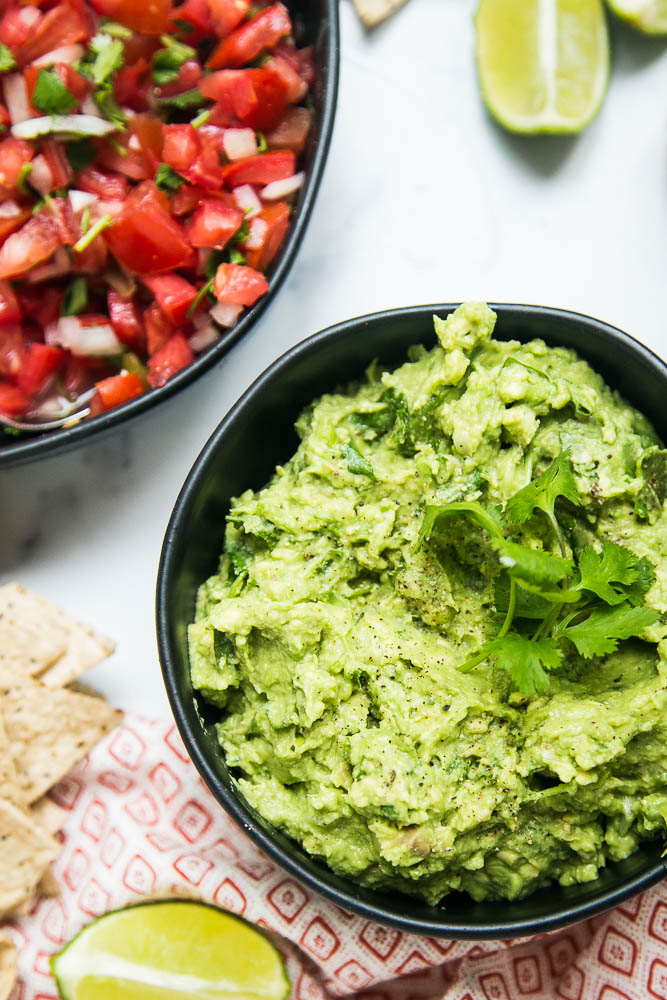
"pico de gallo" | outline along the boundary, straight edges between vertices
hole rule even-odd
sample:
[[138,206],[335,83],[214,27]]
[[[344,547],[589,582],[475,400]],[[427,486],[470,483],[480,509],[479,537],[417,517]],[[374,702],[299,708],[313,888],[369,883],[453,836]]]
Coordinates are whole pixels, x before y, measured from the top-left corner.
[[297,48],[287,7],[282,3],[235,0],[109,0],[48,0],[29,4],[11,0],[0,19],[0,319],[0,416],[49,419],[92,393],[91,415],[100,414],[168,381],[237,322],[240,314],[268,291],[266,271],[286,236],[294,197],[305,179],[299,165],[310,127],[309,90],[313,80],[312,50]]

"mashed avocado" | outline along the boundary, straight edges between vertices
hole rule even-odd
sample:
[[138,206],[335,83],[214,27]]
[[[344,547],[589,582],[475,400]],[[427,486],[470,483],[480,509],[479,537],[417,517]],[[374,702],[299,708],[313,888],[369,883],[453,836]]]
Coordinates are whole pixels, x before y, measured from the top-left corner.
[[[667,456],[650,425],[571,350],[493,341],[494,313],[473,302],[434,324],[440,344],[431,351],[416,346],[403,366],[390,373],[372,365],[364,382],[316,400],[299,418],[300,447],[264,489],[246,492],[231,504],[219,573],[201,586],[189,640],[193,685],[220,710],[219,743],[248,803],[336,871],[368,886],[398,889],[435,903],[451,890],[464,890],[476,899],[521,897],[552,878],[564,885],[594,880],[603,865],[633,853],[640,841],[664,836],[667,825],[667,557]],[[543,658],[526,686],[511,655],[484,656],[483,649],[508,627],[508,580],[516,561],[507,547],[469,516],[446,516],[424,534],[425,512],[436,506],[482,508],[501,525],[514,496],[566,455],[572,483],[555,502],[561,540],[539,507],[511,530],[521,549],[564,569],[549,591],[526,580],[515,591],[512,642],[542,644]],[[595,627],[587,646],[575,627],[592,608]],[[559,594],[573,594],[580,605],[559,604]]]

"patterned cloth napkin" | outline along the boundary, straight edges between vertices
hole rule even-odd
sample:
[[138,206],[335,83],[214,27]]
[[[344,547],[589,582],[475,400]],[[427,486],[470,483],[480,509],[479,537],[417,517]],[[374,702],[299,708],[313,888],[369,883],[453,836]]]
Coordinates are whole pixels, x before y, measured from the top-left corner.
[[322,1000],[354,996],[356,1000],[463,1000],[667,1000],[667,882],[609,914],[545,936],[511,942],[457,942],[413,936],[355,917],[307,891],[259,852],[248,838],[226,817],[199,778],[174,727],[131,717],[93,750],[89,757],[52,791],[53,799],[70,814],[62,834],[63,849],[53,868],[62,890],[60,898],[42,900],[29,915],[7,926],[19,949],[20,980],[11,1000],[52,1000],[56,995],[47,960],[86,923],[113,908],[155,896],[190,896],[212,901],[276,933],[293,985],[293,1000]]

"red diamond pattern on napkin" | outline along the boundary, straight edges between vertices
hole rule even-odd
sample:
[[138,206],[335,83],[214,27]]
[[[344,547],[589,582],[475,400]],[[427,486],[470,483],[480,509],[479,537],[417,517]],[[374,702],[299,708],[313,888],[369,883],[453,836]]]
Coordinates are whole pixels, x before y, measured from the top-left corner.
[[667,883],[607,914],[546,936],[507,942],[457,942],[415,937],[354,916],[312,894],[266,858],[222,811],[197,776],[175,728],[131,716],[53,790],[53,799],[70,813],[62,833],[63,849],[53,868],[62,890],[61,898],[42,900],[29,915],[8,926],[19,949],[20,980],[11,1000],[56,1000],[55,988],[49,974],[48,958],[88,922],[110,909],[153,896],[184,896],[212,901],[275,933],[293,984],[292,1000],[319,1000],[353,996],[359,1000],[654,1000],[667,1000]]

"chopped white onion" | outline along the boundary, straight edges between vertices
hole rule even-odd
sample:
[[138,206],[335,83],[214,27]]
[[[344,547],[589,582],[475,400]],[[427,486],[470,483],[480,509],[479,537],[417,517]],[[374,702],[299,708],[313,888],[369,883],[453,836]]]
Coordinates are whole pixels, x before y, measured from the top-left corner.
[[267,221],[262,218],[254,218],[250,221],[248,237],[244,241],[245,248],[249,250],[254,250],[262,248],[268,227]]
[[84,53],[84,47],[79,44],[72,44],[59,47],[34,60],[31,65],[36,67],[47,66],[57,63],[70,65],[80,59]]
[[128,148],[134,151],[141,152],[141,144],[137,135],[131,135],[128,141]]
[[245,212],[246,218],[251,218],[259,213],[262,207],[260,200],[253,188],[248,184],[237,187],[233,189],[233,196],[239,208]]
[[49,261],[39,266],[34,268],[27,274],[26,279],[29,283],[38,283],[51,280],[62,276],[69,273],[72,269],[72,263],[68,253],[64,247],[59,247],[55,252]]
[[14,125],[21,123],[31,118],[31,113],[24,76],[20,73],[11,73],[4,77],[3,84],[3,89],[5,104],[9,115]]
[[104,136],[116,130],[116,126],[104,119],[86,114],[74,114],[70,115],[48,116],[23,120],[12,126],[11,131],[14,137],[24,139],[34,139],[46,134],[68,134],[77,135]]
[[30,174],[30,185],[38,191],[43,196],[50,192],[55,187],[53,174],[48,162],[43,154],[38,154],[32,161],[32,168]]
[[111,288],[124,298],[131,298],[135,293],[137,289],[137,283],[134,277],[123,269],[122,265],[118,264],[118,270],[110,270],[105,273],[104,280]]
[[119,200],[114,200],[104,201],[98,198],[95,203],[91,205],[91,224],[97,222],[107,215],[114,219],[123,212],[124,202]]
[[91,193],[75,189],[69,189],[68,196],[72,210],[77,213],[94,204],[99,200],[99,196]]
[[33,6],[25,6],[20,9],[18,16],[24,25],[28,27],[32,26],[40,17],[40,11]]
[[250,128],[228,128],[224,131],[222,143],[224,152],[228,159],[233,161],[256,155],[258,150],[255,132]]
[[194,353],[200,353],[220,339],[221,333],[218,327],[208,319],[206,325],[202,327],[187,340]]
[[0,202],[0,218],[6,219],[15,217],[21,213],[21,209],[15,201],[11,199],[8,199]]
[[92,96],[89,93],[82,102],[80,107],[82,113],[94,117],[103,118],[99,109]]
[[303,185],[305,177],[304,172],[300,172],[285,179],[274,181],[262,189],[261,196],[266,200],[275,200],[287,197],[295,192]]
[[78,316],[63,317],[47,326],[45,332],[45,343],[69,349],[76,356],[110,356],[120,354],[123,348],[110,324],[101,324],[93,326],[85,326]]
[[231,303],[220,301],[215,304],[210,310],[210,316],[220,325],[226,327],[232,327],[236,322],[243,309],[243,306]]

